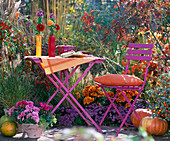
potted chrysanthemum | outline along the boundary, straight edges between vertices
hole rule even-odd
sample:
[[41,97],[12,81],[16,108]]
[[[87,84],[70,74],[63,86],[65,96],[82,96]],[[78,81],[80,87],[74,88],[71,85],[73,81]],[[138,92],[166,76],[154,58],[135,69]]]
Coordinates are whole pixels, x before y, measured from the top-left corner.
[[11,116],[18,124],[22,128],[23,132],[26,132],[30,138],[36,138],[40,137],[43,131],[44,130],[50,125],[52,126],[54,122],[55,124],[57,120],[56,120],[55,116],[51,113],[53,106],[51,106],[45,103],[40,103],[40,106],[38,107],[33,105],[35,104],[31,101],[19,101],[21,102],[17,102],[16,105],[9,109],[9,116]]

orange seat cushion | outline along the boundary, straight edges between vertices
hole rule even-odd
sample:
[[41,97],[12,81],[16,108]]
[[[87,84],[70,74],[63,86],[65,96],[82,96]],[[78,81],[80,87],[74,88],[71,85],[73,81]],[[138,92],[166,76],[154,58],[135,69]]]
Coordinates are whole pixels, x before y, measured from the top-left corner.
[[143,80],[142,80],[139,78],[135,76],[130,75],[118,74],[108,74],[110,75],[105,75],[94,78],[94,82],[95,81],[99,83],[104,85],[115,86],[138,86],[142,84],[143,84]]

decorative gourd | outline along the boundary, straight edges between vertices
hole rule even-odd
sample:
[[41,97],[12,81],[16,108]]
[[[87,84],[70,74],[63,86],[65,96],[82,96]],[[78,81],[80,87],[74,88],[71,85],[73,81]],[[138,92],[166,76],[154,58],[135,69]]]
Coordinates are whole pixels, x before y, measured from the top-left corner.
[[142,119],[139,126],[144,128],[149,135],[162,135],[166,133],[168,129],[168,124],[166,120],[158,117],[152,118],[154,117],[146,117]]
[[[138,109],[135,110],[138,115],[139,116],[141,120],[145,117],[150,116],[152,115],[152,111],[149,109],[140,109],[142,108]],[[140,127],[139,126],[139,124],[140,122],[135,113],[133,112],[131,115],[131,120],[134,126]]]
[[11,116],[9,116],[6,114],[7,115],[3,115],[0,119],[0,125],[6,121],[12,121],[13,120]]
[[15,135],[16,135],[17,131],[18,131],[18,127],[16,123],[13,121],[7,121],[3,123],[3,125],[2,123],[0,127],[1,133],[2,135],[11,137]]

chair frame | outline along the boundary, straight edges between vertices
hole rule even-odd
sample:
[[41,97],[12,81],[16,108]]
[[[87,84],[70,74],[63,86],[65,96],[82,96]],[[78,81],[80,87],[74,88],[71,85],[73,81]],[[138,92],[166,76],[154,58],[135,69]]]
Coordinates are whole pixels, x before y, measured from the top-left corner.
[[[125,75],[127,75],[128,67],[129,69],[130,60],[147,61],[147,66],[142,86],[114,86],[104,85],[96,82],[96,84],[100,87],[101,87],[109,101],[110,101],[110,104],[101,121],[99,125],[100,125],[100,127],[103,122],[109,111],[112,106],[114,107],[117,113],[118,113],[122,120],[122,122],[116,134],[118,135],[120,131],[124,124],[128,127],[128,123],[126,123],[126,121],[128,117],[129,116],[131,111],[133,111],[139,120],[139,121],[141,120],[137,113],[136,112],[134,108],[134,106],[139,96],[144,88],[146,81],[149,65],[150,60],[151,62],[152,56],[152,48],[155,46],[152,44],[143,44],[129,43],[128,47],[131,49],[127,49],[127,52],[125,52],[129,55],[126,55],[127,62],[126,66]],[[123,117],[119,111],[114,103],[115,100],[121,100],[116,98],[118,95],[120,91],[123,95],[125,99],[125,101],[127,101],[130,106],[129,110],[124,118]],[[131,104],[126,95],[123,91],[125,90],[133,90],[138,91],[138,93],[132,104]],[[113,97],[115,98],[110,98],[110,97],[107,93],[105,89],[106,87],[111,88],[116,88],[117,91],[115,96]],[[143,55],[141,56],[137,56],[133,54]],[[144,56],[147,55],[149,56]],[[147,49],[149,50],[146,50]]]

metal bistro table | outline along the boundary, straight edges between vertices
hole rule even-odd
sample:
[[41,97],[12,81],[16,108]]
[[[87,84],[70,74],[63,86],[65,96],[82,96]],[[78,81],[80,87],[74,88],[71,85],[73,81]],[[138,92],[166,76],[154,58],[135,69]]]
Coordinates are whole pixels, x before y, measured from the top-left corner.
[[[91,56],[92,57],[87,57],[73,58],[75,57],[69,58],[63,58],[59,56],[53,57],[43,56],[39,57],[33,56],[25,56],[25,59],[32,61],[33,61],[38,64],[39,67],[44,71],[46,75],[55,86],[57,88],[55,92],[52,95],[47,102],[48,103],[50,102],[59,91],[63,94],[63,97],[60,102],[56,105],[52,111],[53,114],[55,111],[65,99],[70,103],[85,121],[89,126],[92,124],[101,132],[103,132],[102,131],[98,125],[96,123],[85,110],[80,104],[74,97],[71,93],[72,91],[75,87],[89,71],[95,63],[102,63],[105,59],[97,57]],[[69,79],[75,72],[79,67],[82,64],[86,64],[84,63],[89,63],[89,65],[83,73],[71,87],[69,85]],[[65,80],[62,83],[62,73],[64,73]],[[58,72],[60,78],[58,78],[55,74],[55,72]],[[68,68],[73,68],[71,72],[68,71]],[[72,101],[72,99],[75,103],[74,105]],[[82,112],[81,113],[79,109],[81,109]],[[52,77],[53,75],[54,79]],[[63,89],[63,90],[61,89],[62,87]],[[70,98],[68,97],[69,95],[70,97]]]

